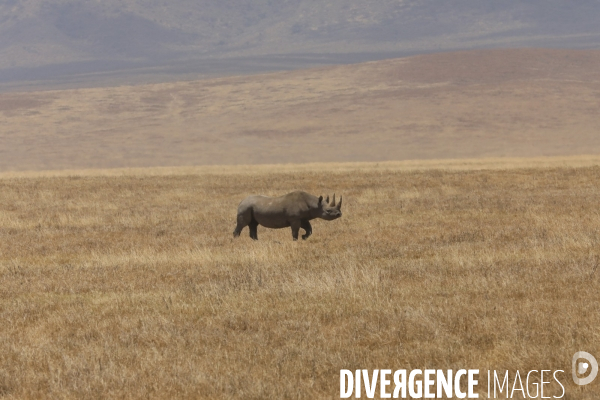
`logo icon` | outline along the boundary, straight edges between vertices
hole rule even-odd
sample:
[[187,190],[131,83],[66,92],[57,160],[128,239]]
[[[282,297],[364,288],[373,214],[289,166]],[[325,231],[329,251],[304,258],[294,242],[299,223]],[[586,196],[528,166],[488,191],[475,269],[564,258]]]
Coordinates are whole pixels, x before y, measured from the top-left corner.
[[[572,376],[575,384],[580,385],[586,385],[592,382],[596,377],[598,373],[598,363],[595,357],[589,353],[580,351],[573,354],[572,365]],[[591,370],[588,376],[584,378],[579,378],[577,374],[582,375],[586,373],[590,368],[591,365]],[[581,359],[585,359],[586,361],[577,362]]]

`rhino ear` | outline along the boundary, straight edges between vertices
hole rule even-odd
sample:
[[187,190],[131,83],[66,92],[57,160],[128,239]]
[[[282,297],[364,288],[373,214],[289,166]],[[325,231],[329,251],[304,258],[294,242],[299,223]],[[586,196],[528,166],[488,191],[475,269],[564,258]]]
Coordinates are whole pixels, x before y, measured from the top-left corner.
[[342,205],[342,196],[340,196],[340,199],[338,204],[337,205],[337,209],[340,210]]
[[335,193],[334,193],[332,201],[329,205],[331,207],[335,207],[335,202],[336,204],[335,197]]
[[318,205],[321,205],[323,200],[323,196],[320,196],[318,200]]

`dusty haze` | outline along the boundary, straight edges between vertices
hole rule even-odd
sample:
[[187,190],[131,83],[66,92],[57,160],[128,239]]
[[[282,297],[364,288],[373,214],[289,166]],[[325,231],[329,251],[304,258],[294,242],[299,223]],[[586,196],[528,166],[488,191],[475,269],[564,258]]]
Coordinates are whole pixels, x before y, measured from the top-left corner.
[[32,84],[53,85],[75,84],[88,86],[90,82],[135,83],[181,80],[185,76],[295,69],[326,63],[344,63],[389,58],[386,53],[400,54],[494,47],[525,47],[599,48],[600,44],[600,29],[597,22],[600,11],[600,2],[584,0],[532,0],[517,2],[484,2],[476,0],[335,0],[255,1],[227,0],[107,0],[103,1],[73,0],[7,0],[0,3],[0,90],[6,85],[21,87]]

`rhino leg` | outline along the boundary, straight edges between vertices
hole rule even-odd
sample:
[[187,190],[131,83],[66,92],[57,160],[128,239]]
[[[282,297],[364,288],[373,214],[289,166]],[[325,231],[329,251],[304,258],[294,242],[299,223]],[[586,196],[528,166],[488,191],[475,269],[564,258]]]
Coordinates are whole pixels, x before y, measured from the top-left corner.
[[299,219],[298,221],[294,221],[290,223],[292,231],[293,240],[295,241],[299,240],[298,239],[299,230],[301,226],[301,222]]
[[234,238],[239,237],[241,232],[245,225],[240,225],[239,220],[238,223],[234,231],[233,232],[233,236]]
[[253,220],[249,223],[250,237],[254,240],[258,240],[257,231],[258,222],[256,220],[252,219]]
[[301,221],[301,228],[305,230],[305,235],[302,236],[302,239],[305,240],[312,234],[312,228],[310,223],[309,220],[303,219]]
[[244,227],[245,227],[251,224],[253,220],[253,218],[251,210],[247,209],[248,210],[243,210],[242,212],[238,211],[237,220],[237,224],[235,229],[233,233],[234,238],[239,237]]

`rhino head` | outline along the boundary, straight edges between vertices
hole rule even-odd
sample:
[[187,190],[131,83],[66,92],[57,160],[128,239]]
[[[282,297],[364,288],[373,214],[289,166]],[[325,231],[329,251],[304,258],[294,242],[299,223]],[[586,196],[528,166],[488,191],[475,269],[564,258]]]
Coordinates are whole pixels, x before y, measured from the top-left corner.
[[325,220],[334,220],[342,216],[341,208],[342,202],[342,196],[340,196],[339,203],[336,204],[335,195],[334,193],[331,203],[329,203],[329,195],[324,201],[323,196],[319,196],[319,201],[318,203],[320,215],[318,217]]

